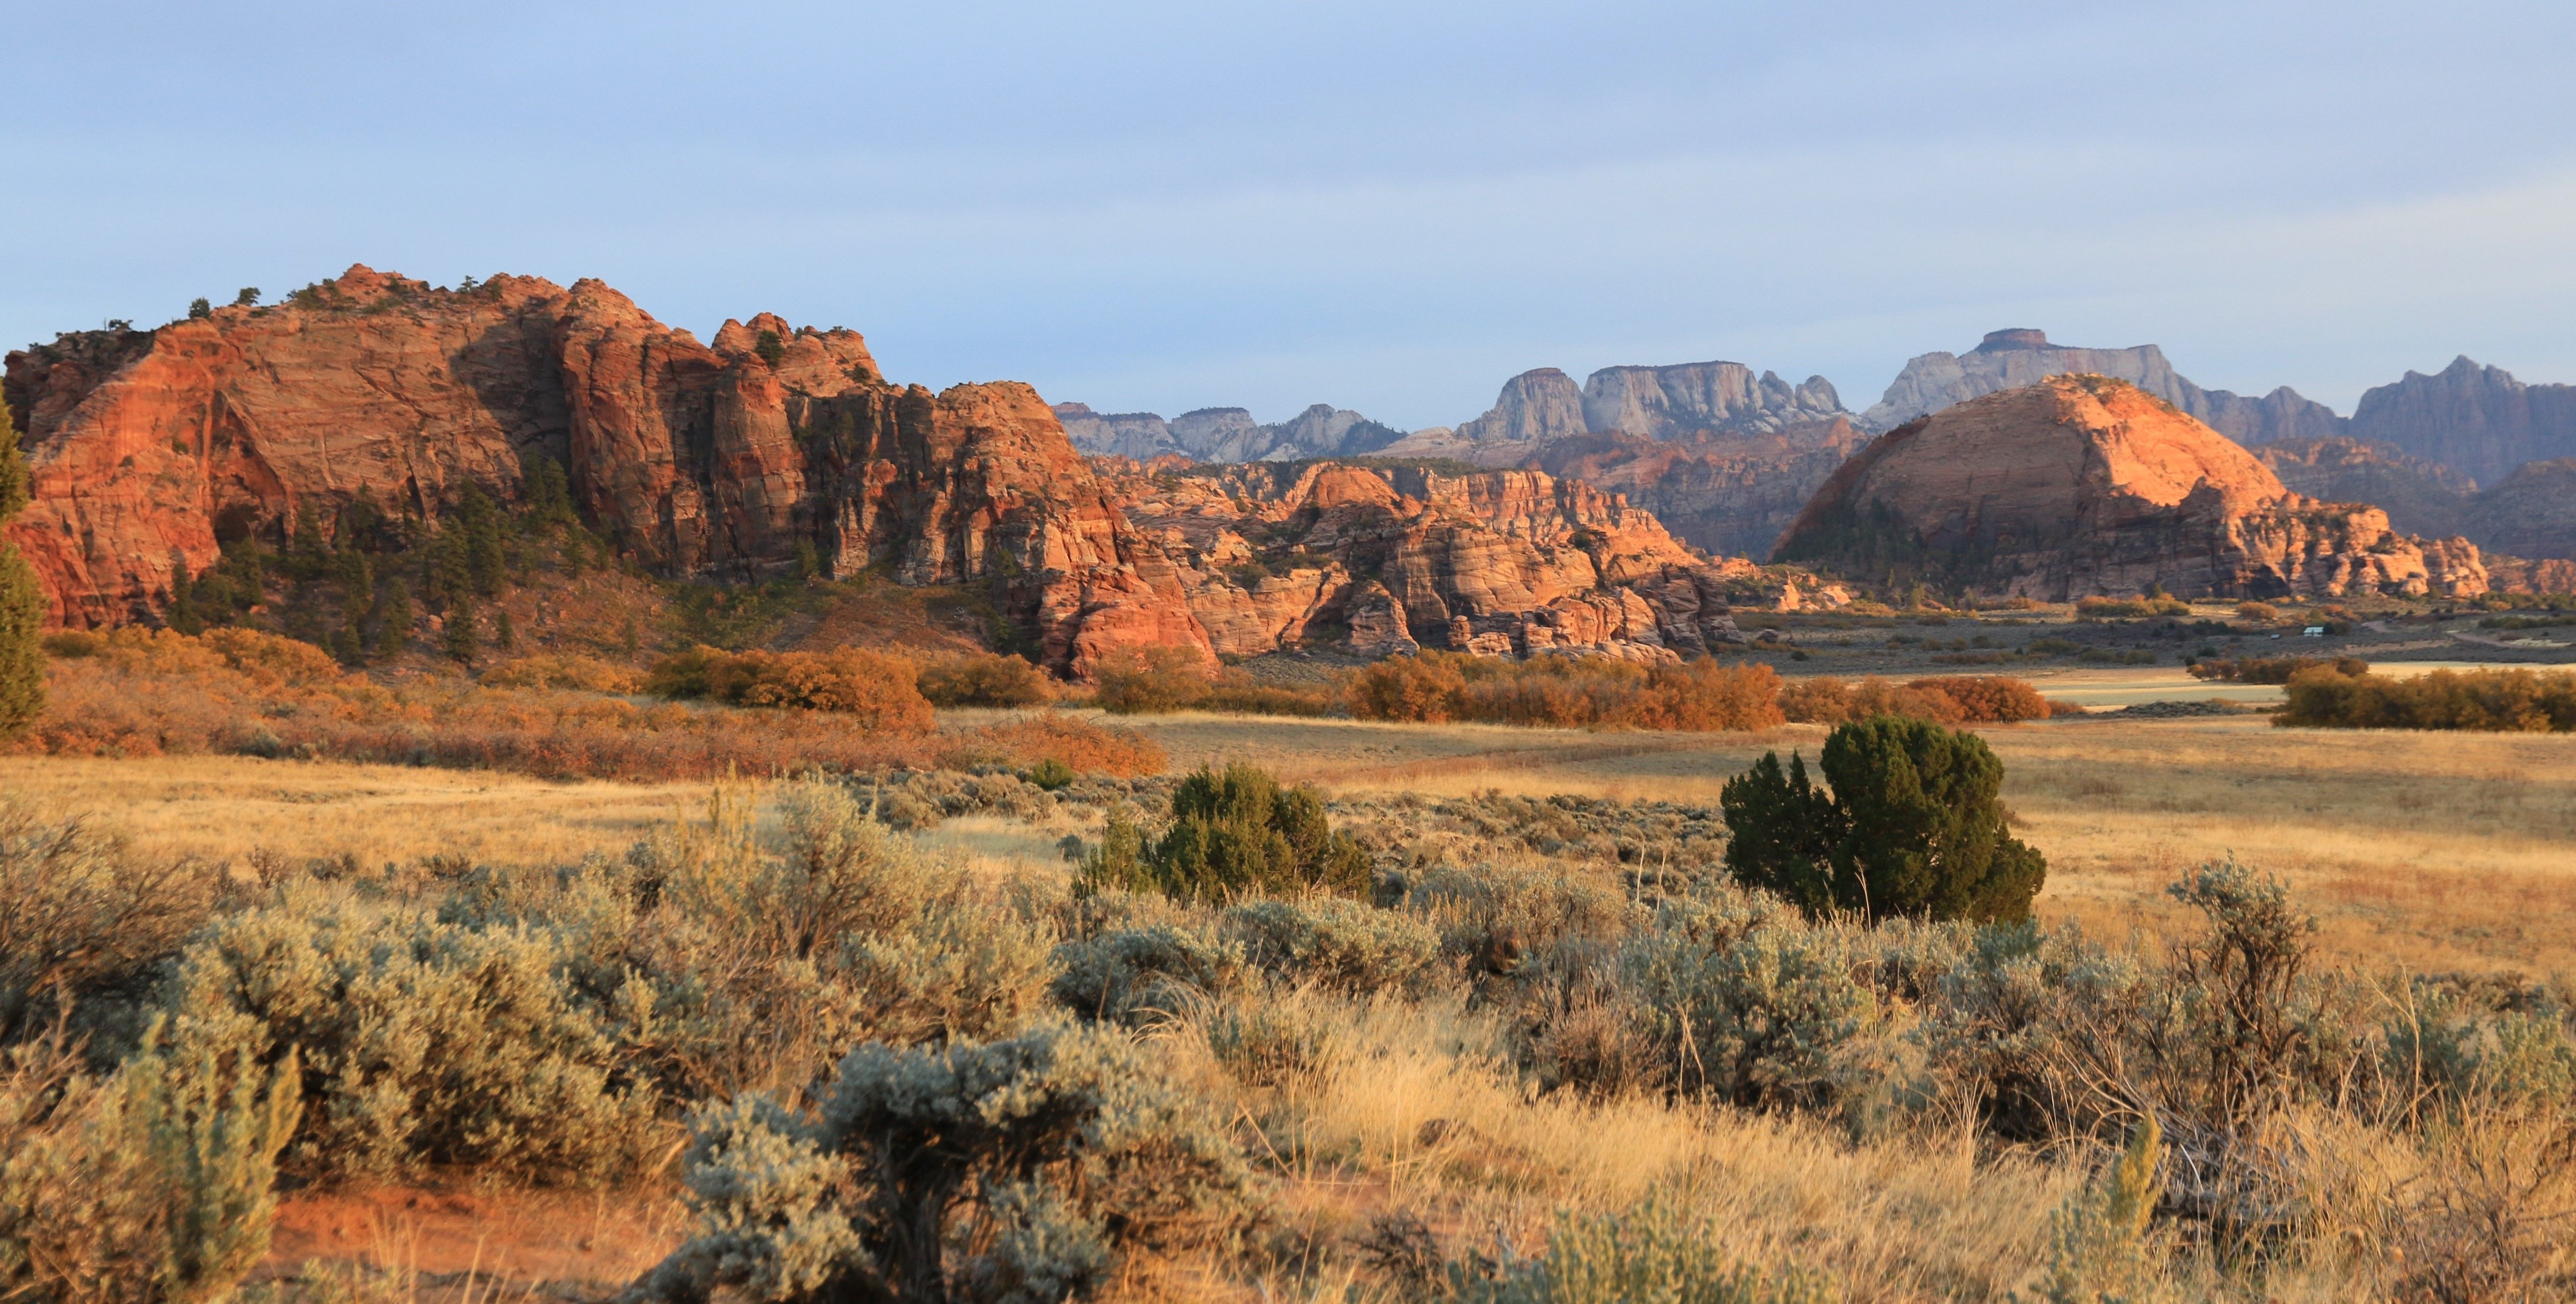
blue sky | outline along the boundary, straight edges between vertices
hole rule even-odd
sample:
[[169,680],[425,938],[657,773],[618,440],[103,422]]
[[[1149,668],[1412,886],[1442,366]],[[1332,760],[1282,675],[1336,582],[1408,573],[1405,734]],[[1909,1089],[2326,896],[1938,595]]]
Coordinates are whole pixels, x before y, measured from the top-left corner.
[[5,5],[10,198],[0,209],[0,340],[15,345],[117,316],[152,324],[246,284],[278,293],[360,262],[441,282],[499,271],[607,279],[665,321],[699,331],[758,310],[865,331],[890,376],[932,384],[1011,377],[1108,411],[1241,404],[1270,420],[1323,400],[1408,428],[1474,417],[1515,371],[1730,358],[1797,379],[1821,372],[1862,408],[1908,356],[2021,324],[2082,345],[2157,342],[2200,384],[2258,392],[2285,383],[2347,411],[2361,389],[2466,353],[2532,380],[2576,380],[2576,5],[2557,3],[1701,4],[858,4],[22,4]]

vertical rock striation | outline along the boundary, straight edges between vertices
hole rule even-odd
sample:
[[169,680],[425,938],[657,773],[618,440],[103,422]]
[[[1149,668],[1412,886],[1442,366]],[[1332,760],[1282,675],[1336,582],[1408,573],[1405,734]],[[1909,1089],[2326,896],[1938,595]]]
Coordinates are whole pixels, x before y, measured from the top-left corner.
[[27,424],[37,502],[10,530],[46,579],[60,624],[85,627],[151,619],[168,596],[175,563],[202,570],[228,539],[279,531],[306,507],[328,516],[364,493],[387,507],[435,519],[471,481],[511,500],[537,461],[564,462],[583,512],[625,553],[670,575],[748,577],[790,569],[807,545],[834,574],[881,566],[905,584],[982,584],[1051,668],[1080,675],[1104,650],[1146,641],[1209,649],[1161,549],[1129,528],[1043,401],[1025,384],[960,385],[941,393],[886,383],[856,332],[796,328],[769,314],[725,325],[711,346],[657,322],[605,284],[506,277],[452,292],[358,266],[273,308],[229,307],[152,332],[87,332],[8,356],[6,398]]

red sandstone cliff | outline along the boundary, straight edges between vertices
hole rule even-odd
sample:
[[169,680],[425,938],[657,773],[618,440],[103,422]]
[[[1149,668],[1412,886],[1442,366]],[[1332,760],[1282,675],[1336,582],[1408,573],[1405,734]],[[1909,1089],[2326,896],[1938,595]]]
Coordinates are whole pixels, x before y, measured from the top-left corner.
[[7,356],[6,396],[27,435],[36,501],[9,529],[54,594],[56,621],[82,627],[152,619],[170,590],[174,557],[199,570],[215,560],[222,539],[279,530],[305,506],[328,515],[360,494],[434,518],[472,481],[509,500],[537,460],[562,460],[582,508],[622,550],[669,574],[751,576],[792,566],[803,543],[835,574],[884,565],[904,584],[985,583],[1054,669],[1080,675],[1104,649],[1143,641],[1210,648],[1161,547],[1129,526],[1040,398],[1025,384],[960,385],[942,393],[885,383],[857,333],[793,328],[771,315],[724,326],[711,346],[658,322],[605,284],[506,277],[452,292],[358,266],[273,308],[230,307],[150,332],[86,332]]
[[2124,381],[2097,376],[2060,376],[1974,399],[1901,426],[1876,440],[1830,477],[1784,536],[1777,556],[1833,565],[1863,576],[1892,571],[1926,575],[1969,590],[2056,599],[2099,592],[2132,594],[2155,584],[2183,596],[2333,596],[2360,589],[2470,596],[2488,587],[2477,549],[2464,539],[2429,541],[2398,535],[2377,507],[2316,502],[2293,494],[2254,456],[2180,410]]

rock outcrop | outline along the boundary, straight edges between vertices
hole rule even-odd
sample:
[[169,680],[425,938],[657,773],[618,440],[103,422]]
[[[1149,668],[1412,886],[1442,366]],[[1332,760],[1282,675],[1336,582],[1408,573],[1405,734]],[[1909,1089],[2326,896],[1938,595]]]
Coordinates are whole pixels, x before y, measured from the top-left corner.
[[1515,657],[1563,651],[1657,660],[1744,640],[1730,613],[1737,607],[1764,609],[1848,600],[1840,589],[1780,575],[1739,560],[1710,561],[1676,542],[1653,515],[1588,484],[1526,469],[1453,475],[1429,468],[1362,467],[1326,462],[1298,470],[1260,463],[1210,468],[1175,477],[1122,468],[1109,476],[1131,522],[1179,563],[1190,607],[1224,656],[1252,656],[1284,648],[1330,647],[1370,656],[1427,647]]
[[2470,525],[2476,493],[2475,482],[2450,468],[2409,456],[2394,447],[2342,437],[2294,439],[2249,448],[2291,492],[2324,501],[2369,503],[2386,511],[2394,527],[2401,532],[2436,537],[2466,535],[2484,546],[2487,542]]
[[2487,588],[2477,548],[2463,539],[2429,542],[2397,534],[2377,507],[2316,502],[2291,493],[2256,457],[2174,406],[2125,380],[2073,374],[1987,395],[1905,424],[1877,439],[1833,474],[1784,535],[1777,558],[1826,564],[1855,575],[1918,577],[1965,592],[2056,600],[2096,593],[2130,594],[2156,587],[2186,596],[2325,597],[2366,590],[2470,596]]
[[87,332],[8,356],[6,396],[27,432],[36,501],[10,530],[50,586],[58,623],[80,628],[156,618],[178,565],[204,569],[228,539],[278,534],[305,508],[329,517],[363,493],[391,509],[436,519],[471,482],[511,500],[538,461],[563,462],[583,513],[624,553],[667,574],[751,577],[793,567],[807,548],[834,574],[880,566],[908,585],[981,584],[1052,668],[1079,676],[1105,651],[1143,641],[1209,649],[1161,548],[1132,529],[1033,390],[1017,383],[956,386],[940,394],[885,382],[855,331],[797,329],[770,315],[725,324],[711,346],[656,321],[608,286],[505,276],[452,292],[357,266],[272,308],[228,307],[151,332]]
[[1174,454],[1195,462],[1227,462],[1361,456],[1403,439],[1403,433],[1350,410],[1317,403],[1284,423],[1260,424],[1243,408],[1196,409],[1168,422],[1155,413],[1100,414],[1081,403],[1060,403],[1054,408],[1076,448],[1086,453],[1127,457],[1141,461]]
[[2525,463],[2476,500],[2469,533],[2480,545],[2495,551],[2531,559],[2576,559],[2576,457]]
[[2485,486],[2495,486],[2525,462],[2576,457],[2576,385],[2525,385],[2508,372],[2461,356],[2439,373],[2430,376],[2410,371],[2399,382],[2365,391],[2349,424],[2349,433],[2455,469]]
[[1625,434],[1599,434],[1554,441],[1529,458],[1529,466],[1625,495],[1630,502],[1651,511],[1677,539],[1716,555],[1764,558],[1824,480],[1867,441],[1843,416],[1828,421],[1786,427],[1760,435],[1716,435],[1698,431],[1663,441]]
[[1582,407],[1587,433],[1617,433],[1662,441],[1729,434],[1767,435],[1832,421],[1846,414],[1835,388],[1819,375],[1793,387],[1772,371],[1757,375],[1748,367],[1734,362],[1715,361],[1667,366],[1618,366],[1594,372],[1584,384]]
[[2203,389],[2177,374],[2158,346],[2151,344],[2118,349],[2081,348],[2052,344],[2039,329],[2016,328],[1989,332],[1979,346],[1963,356],[1937,351],[1911,358],[1879,402],[1860,415],[1857,425],[1874,434],[1988,393],[2030,385],[2059,374],[2096,374],[2124,380],[2174,405],[2231,438],[2247,444],[2344,434],[2342,417],[2283,386],[2258,399]]

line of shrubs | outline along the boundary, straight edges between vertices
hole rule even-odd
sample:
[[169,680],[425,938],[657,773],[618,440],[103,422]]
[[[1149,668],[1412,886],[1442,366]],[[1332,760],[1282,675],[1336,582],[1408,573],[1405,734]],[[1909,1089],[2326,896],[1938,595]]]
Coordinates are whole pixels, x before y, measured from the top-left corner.
[[[1158,772],[1166,763],[1160,746],[1132,731],[1046,711],[937,733],[910,663],[877,654],[722,654],[676,658],[715,706],[631,700],[641,682],[628,670],[578,656],[531,657],[497,666],[483,681],[430,677],[380,685],[307,642],[225,626],[194,636],[136,628],[55,637],[46,707],[9,749],[77,757],[227,754],[524,772],[550,778],[708,779],[734,772],[767,775],[817,768],[844,773],[888,768],[1062,765],[1078,772],[1127,776]],[[971,658],[923,665],[969,683],[995,677]],[[731,702],[813,705],[850,701],[875,710],[781,709],[723,704]]]
[[2358,658],[2346,657],[2213,658],[2197,661],[2189,667],[2189,674],[2196,679],[2260,685],[2285,685],[2299,672],[2322,667],[2330,668],[2339,675],[2358,676],[2368,673],[2368,663]]
[[2273,717],[2275,725],[2287,727],[2352,728],[2525,732],[2576,732],[2576,672],[2539,672],[2518,669],[2438,670],[2406,680],[2346,670],[2339,665],[2303,668],[2288,678],[2286,708]]
[[1726,665],[1710,659],[1645,666],[1599,658],[1542,658],[1521,662],[1451,653],[1425,653],[1381,661],[1357,671],[1349,685],[1349,709],[1355,718],[1433,723],[1457,721],[1543,726],[1698,731],[1762,730],[1786,722],[1836,724],[1890,714],[1946,724],[2019,722],[2080,710],[2049,703],[2028,682],[2003,676],[1929,676],[1900,684],[1869,677],[1854,683],[1828,677],[1785,681],[1765,664]]

